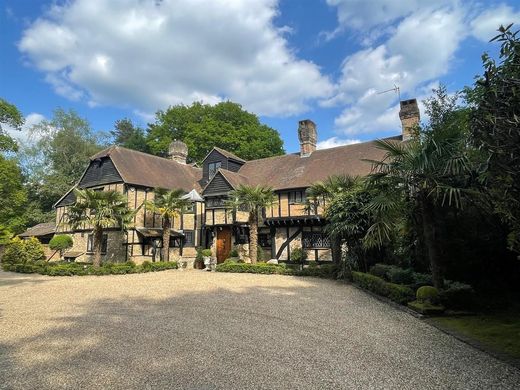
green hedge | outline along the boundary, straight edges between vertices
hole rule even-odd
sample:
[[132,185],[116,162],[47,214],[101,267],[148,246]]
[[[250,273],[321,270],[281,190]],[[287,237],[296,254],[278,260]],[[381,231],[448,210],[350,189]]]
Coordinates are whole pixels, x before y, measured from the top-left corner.
[[396,284],[387,282],[381,278],[373,275],[354,271],[352,273],[354,282],[361,287],[379,295],[380,295],[400,304],[405,304],[415,299],[415,296],[413,290],[406,286]]
[[263,274],[278,274],[298,276],[309,276],[331,278],[335,276],[336,272],[336,266],[331,264],[326,264],[310,266],[301,270],[299,266],[288,266],[284,263],[276,264],[271,264],[260,262],[255,264],[243,263],[238,263],[232,260],[217,265],[216,270],[218,272],[252,273]]
[[52,276],[65,276],[104,275],[115,275],[139,273],[162,271],[169,269],[177,269],[179,265],[175,262],[156,262],[154,263],[146,262],[141,265],[136,265],[132,262],[120,263],[106,263],[97,269],[89,264],[67,263],[43,263],[40,262],[32,264],[11,264],[3,263],[2,267],[4,271],[9,271],[23,273],[35,273]]

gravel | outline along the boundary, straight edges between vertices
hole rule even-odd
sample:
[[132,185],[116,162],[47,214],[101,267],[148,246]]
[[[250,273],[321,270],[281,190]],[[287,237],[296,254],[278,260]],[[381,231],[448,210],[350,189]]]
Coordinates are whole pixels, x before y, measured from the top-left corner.
[[115,276],[51,277],[0,272],[0,389],[92,388],[131,389],[173,388],[178,389],[320,389],[331,388],[364,389],[515,389],[520,381],[520,371],[445,334],[408,314],[387,305],[350,286],[335,281],[272,275],[232,274],[174,270],[155,273]]

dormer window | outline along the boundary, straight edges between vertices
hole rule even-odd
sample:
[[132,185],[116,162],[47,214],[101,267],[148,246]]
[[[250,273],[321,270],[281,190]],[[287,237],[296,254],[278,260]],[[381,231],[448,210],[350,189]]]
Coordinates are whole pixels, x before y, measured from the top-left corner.
[[208,164],[208,168],[209,178],[210,179],[214,177],[218,169],[221,167],[222,163],[219,161],[217,162],[213,162]]

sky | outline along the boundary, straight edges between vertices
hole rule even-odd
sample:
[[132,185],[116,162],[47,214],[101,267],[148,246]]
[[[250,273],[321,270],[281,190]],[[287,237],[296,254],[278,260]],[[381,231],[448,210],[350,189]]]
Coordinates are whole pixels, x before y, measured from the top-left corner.
[[129,118],[142,127],[153,121],[155,112],[173,105],[200,101],[211,104],[227,100],[239,103],[247,110],[260,116],[260,120],[279,131],[289,152],[298,151],[297,120],[311,119],[317,124],[319,149],[395,135],[401,131],[398,115],[399,96],[396,92],[379,93],[399,86],[401,99],[417,98],[424,113],[423,101],[440,82],[452,93],[472,84],[476,75],[482,73],[481,56],[485,51],[496,57],[497,45],[488,43],[501,24],[520,23],[520,1],[393,0],[95,0],[40,1],[36,0],[0,0],[0,96],[17,106],[27,119],[23,132],[14,134],[25,143],[28,128],[44,119],[50,119],[55,108],[73,109],[89,121],[95,131],[110,131],[117,119]]

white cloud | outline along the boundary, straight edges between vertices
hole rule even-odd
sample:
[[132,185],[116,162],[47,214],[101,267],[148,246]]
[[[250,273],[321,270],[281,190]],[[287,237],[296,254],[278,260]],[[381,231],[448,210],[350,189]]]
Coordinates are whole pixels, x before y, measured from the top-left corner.
[[514,22],[517,30],[519,28],[520,20],[520,11],[516,11],[508,5],[502,4],[495,8],[484,11],[473,20],[470,24],[472,35],[478,39],[485,42],[488,41],[498,34],[497,30],[501,25],[506,26]]
[[444,5],[449,2],[432,5],[422,2],[409,1],[390,11],[389,2],[384,0],[367,2],[366,6],[360,8],[360,13],[345,13],[347,3],[352,4],[352,1],[341,2],[338,6],[338,22],[358,28],[356,18],[363,16],[368,17],[367,24],[386,24],[397,20],[386,40],[378,45],[363,49],[345,58],[342,67],[342,73],[334,96],[321,102],[324,107],[344,105],[343,111],[335,120],[335,127],[338,132],[349,136],[379,131],[383,132],[394,133],[400,130],[399,112],[397,94],[390,92],[383,94],[378,93],[390,89],[395,85],[399,86],[402,96],[409,97],[416,96],[422,92],[422,88],[448,72],[456,51],[466,36],[464,28],[467,15],[466,11],[457,5]]
[[343,139],[336,137],[332,137],[322,141],[317,142],[317,149],[326,149],[335,147],[340,146],[354,144],[359,143],[362,141],[359,139]]
[[278,12],[276,0],[197,1],[193,0],[163,1],[124,0],[116,2],[108,0],[73,0],[51,8],[24,31],[19,48],[33,65],[46,74],[46,79],[54,88],[56,92],[73,100],[86,100],[90,106],[107,105],[127,106],[144,113],[149,113],[171,105],[201,100],[210,103],[228,99],[242,103],[248,109],[262,115],[279,116],[296,114],[306,111],[314,100],[327,97],[332,93],[333,85],[316,64],[298,58],[284,36],[289,30],[274,25],[273,20]]
[[30,113],[25,117],[25,121],[21,128],[21,130],[17,130],[9,126],[5,125],[1,127],[13,138],[22,146],[34,142],[36,139],[36,135],[31,131],[32,127],[38,124],[44,120],[47,120],[44,116],[38,113]]

